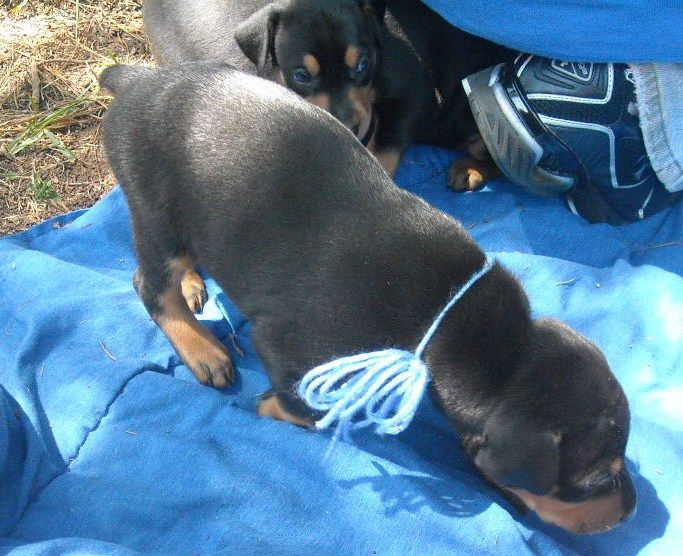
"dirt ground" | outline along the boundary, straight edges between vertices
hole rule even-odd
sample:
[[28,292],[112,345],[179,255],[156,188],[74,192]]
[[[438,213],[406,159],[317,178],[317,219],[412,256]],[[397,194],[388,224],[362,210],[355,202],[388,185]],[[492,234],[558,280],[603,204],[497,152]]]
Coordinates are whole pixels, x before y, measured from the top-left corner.
[[103,68],[116,62],[152,64],[149,47],[142,33],[141,1],[130,0],[0,0],[0,236],[27,228],[56,214],[92,205],[112,188],[115,182],[107,164],[99,133],[100,120],[110,98],[98,91],[97,77]]

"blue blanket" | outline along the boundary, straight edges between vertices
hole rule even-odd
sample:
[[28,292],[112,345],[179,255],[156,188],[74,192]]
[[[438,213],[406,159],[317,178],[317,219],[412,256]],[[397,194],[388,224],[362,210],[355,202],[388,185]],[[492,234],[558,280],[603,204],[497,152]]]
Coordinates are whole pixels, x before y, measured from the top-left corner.
[[327,463],[322,462],[330,437],[254,415],[256,397],[267,388],[267,380],[249,342],[249,324],[225,298],[229,321],[222,317],[215,300],[223,298],[215,284],[209,281],[211,299],[201,317],[230,347],[240,370],[238,384],[224,393],[198,384],[146,313],[130,283],[135,264],[125,199],[118,188],[91,209],[64,215],[0,242],[0,553],[43,554],[214,553],[221,550],[243,554],[477,554],[491,553],[598,554],[673,553],[683,545],[683,203],[649,220],[617,228],[588,224],[569,212],[560,200],[531,197],[503,179],[476,193],[458,194],[446,189],[446,175],[453,153],[415,146],[406,156],[396,178],[400,184],[460,219],[486,250],[496,255],[526,284],[536,315],[554,315],[568,322],[601,346],[628,395],[632,410],[632,435],[626,452],[640,500],[636,517],[611,532],[591,537],[576,537],[516,512],[477,475],[442,416],[425,399],[411,428],[396,437],[379,438],[368,432],[356,435],[354,445],[338,443]]

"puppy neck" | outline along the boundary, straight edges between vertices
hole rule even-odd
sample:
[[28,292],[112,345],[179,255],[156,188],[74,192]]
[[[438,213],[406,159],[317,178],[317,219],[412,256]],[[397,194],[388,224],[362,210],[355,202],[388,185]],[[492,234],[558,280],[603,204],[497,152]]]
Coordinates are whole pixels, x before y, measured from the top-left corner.
[[425,358],[432,375],[432,390],[437,402],[451,420],[464,423],[479,421],[478,416],[494,403],[500,392],[515,372],[530,346],[532,324],[528,300],[519,283],[503,268],[496,265],[460,302],[444,319],[439,329],[425,352]]

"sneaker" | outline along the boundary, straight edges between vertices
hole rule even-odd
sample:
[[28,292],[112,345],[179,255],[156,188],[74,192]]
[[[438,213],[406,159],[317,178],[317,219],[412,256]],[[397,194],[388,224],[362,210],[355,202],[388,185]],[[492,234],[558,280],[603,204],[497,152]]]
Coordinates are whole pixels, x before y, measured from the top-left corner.
[[513,63],[499,65],[466,77],[463,84],[483,138],[497,165],[508,178],[536,194],[565,196],[570,209],[592,222],[607,222],[615,224],[642,219],[672,204],[680,195],[668,192],[658,179],[649,162],[640,129],[632,73],[626,64],[567,62],[520,53]]

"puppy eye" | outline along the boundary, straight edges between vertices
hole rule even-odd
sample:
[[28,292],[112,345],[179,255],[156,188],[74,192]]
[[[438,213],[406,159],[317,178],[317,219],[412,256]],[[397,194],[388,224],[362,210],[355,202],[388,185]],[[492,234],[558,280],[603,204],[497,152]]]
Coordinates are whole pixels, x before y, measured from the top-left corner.
[[299,83],[304,84],[311,83],[309,82],[313,79],[310,73],[307,69],[302,68],[292,71],[292,76],[295,81]]
[[369,63],[367,59],[368,58],[363,57],[357,64],[355,71],[356,75],[356,76],[360,76],[368,69]]

